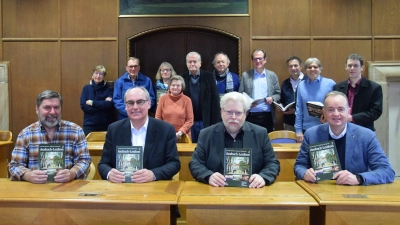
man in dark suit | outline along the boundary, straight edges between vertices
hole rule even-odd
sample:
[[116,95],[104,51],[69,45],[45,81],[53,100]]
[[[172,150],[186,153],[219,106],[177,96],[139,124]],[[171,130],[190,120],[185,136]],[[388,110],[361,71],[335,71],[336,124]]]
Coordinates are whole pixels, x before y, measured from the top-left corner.
[[193,108],[194,118],[194,123],[191,129],[192,141],[193,143],[197,143],[198,136],[201,129],[213,125],[221,120],[219,112],[219,96],[216,84],[216,80],[212,73],[206,71],[200,70],[201,64],[201,56],[196,52],[189,52],[186,57],[186,61],[189,72],[181,74],[185,81],[186,87],[183,93],[191,99]]
[[382,87],[378,84],[363,77],[362,78],[361,72],[364,68],[364,60],[359,54],[350,54],[346,60],[346,70],[349,76],[349,79],[334,85],[333,90],[344,93],[347,97],[349,102],[350,112],[351,115],[348,117],[348,121],[375,131],[374,125],[374,121],[380,117],[382,113],[382,98],[383,100]]
[[196,180],[216,187],[225,185],[226,178],[224,176],[224,148],[252,148],[252,173],[249,179],[250,184],[249,188],[259,188],[273,183],[280,171],[280,165],[270,142],[266,128],[246,122],[246,114],[250,107],[250,103],[243,94],[236,92],[231,92],[224,95],[221,99],[221,112],[222,121],[201,131],[199,137],[199,141],[189,164],[189,168],[192,175]]
[[124,182],[125,180],[124,174],[116,169],[116,146],[143,146],[143,169],[137,171],[132,175],[131,180],[137,183],[149,182],[156,180],[170,180],[180,169],[180,163],[177,152],[175,131],[173,126],[163,121],[152,118],[148,116],[148,109],[150,109],[151,105],[149,92],[143,87],[136,87],[126,91],[124,98],[128,118],[116,122],[110,125],[108,129],[101,159],[98,166],[98,169],[102,179],[117,183]]

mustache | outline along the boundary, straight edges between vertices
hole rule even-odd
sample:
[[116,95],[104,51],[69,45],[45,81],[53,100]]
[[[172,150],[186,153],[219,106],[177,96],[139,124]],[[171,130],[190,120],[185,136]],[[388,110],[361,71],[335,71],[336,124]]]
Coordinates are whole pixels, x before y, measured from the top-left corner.
[[228,123],[235,123],[239,124],[239,121],[237,120],[228,120]]

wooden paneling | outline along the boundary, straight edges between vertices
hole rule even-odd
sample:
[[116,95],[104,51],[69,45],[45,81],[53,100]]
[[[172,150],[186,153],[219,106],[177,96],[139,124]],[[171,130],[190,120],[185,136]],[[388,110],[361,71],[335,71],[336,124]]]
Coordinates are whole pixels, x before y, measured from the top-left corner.
[[400,39],[378,39],[380,40],[375,39],[374,49],[375,55],[374,61],[399,61],[400,59]]
[[400,36],[400,13],[399,15],[400,9],[400,1],[396,0],[373,0],[374,8],[373,14],[375,35],[395,35]]
[[83,121],[83,112],[80,107],[79,101],[83,86],[89,84],[92,76],[92,68],[97,65],[102,65],[106,67],[106,73],[105,81],[115,81],[117,78],[117,57],[115,49],[118,47],[115,41],[91,41],[89,42],[61,42],[61,66],[62,64],[61,72],[62,94],[64,99],[63,112],[63,119],[69,120],[81,125]]
[[58,37],[58,1],[51,0],[29,1],[17,0],[19,1],[9,0],[3,0],[3,7],[2,11],[3,23],[3,38],[54,38]]
[[43,91],[48,89],[60,92],[60,77],[59,70],[60,66],[59,61],[59,51],[57,42],[4,42],[4,58],[10,61],[10,69],[12,72],[9,83],[10,83],[11,100],[10,105],[10,114],[13,115],[11,123],[11,131],[15,134],[13,139],[14,141],[20,131],[28,125],[38,120],[35,110],[37,96]]
[[310,0],[311,4],[311,14],[310,18],[311,26],[311,34],[314,36],[370,36],[371,34],[371,0],[356,1],[340,0]]
[[101,0],[93,1],[71,0],[66,1],[60,1],[61,25],[61,38],[66,38],[98,37],[117,37],[117,23],[119,0]]
[[271,0],[267,1],[263,0],[252,0],[252,14],[251,18],[252,26],[252,36],[306,36],[310,35],[310,24],[309,20],[310,12],[309,4],[310,0]]

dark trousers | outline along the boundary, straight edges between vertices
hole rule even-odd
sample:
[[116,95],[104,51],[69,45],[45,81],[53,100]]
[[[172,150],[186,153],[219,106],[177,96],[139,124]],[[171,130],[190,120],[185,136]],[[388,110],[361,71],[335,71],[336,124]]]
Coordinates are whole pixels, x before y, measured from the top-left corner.
[[271,112],[249,112],[246,118],[246,121],[263,127],[267,129],[268,133],[272,132],[273,130],[273,121]]

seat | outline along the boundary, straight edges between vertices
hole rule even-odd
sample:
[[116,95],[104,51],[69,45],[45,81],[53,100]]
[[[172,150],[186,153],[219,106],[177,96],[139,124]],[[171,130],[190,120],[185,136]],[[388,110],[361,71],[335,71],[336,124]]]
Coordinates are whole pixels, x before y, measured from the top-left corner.
[[191,139],[188,134],[183,134],[178,141],[178,143],[192,143]]
[[106,131],[101,131],[103,132],[93,132],[89,133],[86,137],[86,141],[94,142],[99,141],[103,141],[104,143],[106,135]]
[[88,175],[87,176],[86,180],[93,180],[93,179],[95,175],[96,171],[95,164],[94,166],[93,161],[90,165],[90,170]]
[[297,141],[297,137],[295,132],[286,130],[281,130],[279,131],[275,131],[271,132],[268,134],[271,141],[271,143],[296,143]]
[[13,132],[9,131],[0,130],[0,141],[11,141],[12,139],[12,133]]

